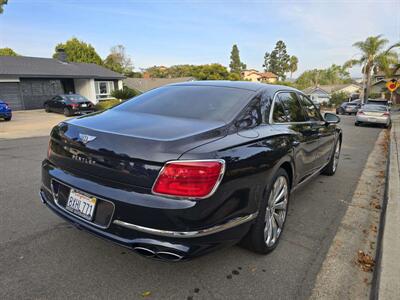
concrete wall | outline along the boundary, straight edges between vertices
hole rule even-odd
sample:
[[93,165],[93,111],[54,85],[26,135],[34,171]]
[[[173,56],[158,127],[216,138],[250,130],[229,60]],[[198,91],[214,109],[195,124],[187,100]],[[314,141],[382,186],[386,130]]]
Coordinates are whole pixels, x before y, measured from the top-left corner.
[[74,79],[75,91],[77,93],[87,98],[92,102],[96,104],[98,101],[96,98],[95,86],[95,82],[94,79]]

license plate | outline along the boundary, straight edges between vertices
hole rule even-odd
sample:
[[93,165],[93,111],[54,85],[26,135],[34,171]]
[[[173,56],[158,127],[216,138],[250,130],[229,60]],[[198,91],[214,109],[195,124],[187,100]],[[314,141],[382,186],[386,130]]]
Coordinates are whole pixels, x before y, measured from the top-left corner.
[[81,107],[87,107],[87,104],[81,104]]
[[66,207],[67,210],[83,218],[88,220],[92,220],[93,218],[96,202],[96,198],[94,197],[89,197],[80,193],[77,191],[73,189],[71,189],[68,199]]
[[368,118],[368,122],[376,122],[376,119],[372,118]]

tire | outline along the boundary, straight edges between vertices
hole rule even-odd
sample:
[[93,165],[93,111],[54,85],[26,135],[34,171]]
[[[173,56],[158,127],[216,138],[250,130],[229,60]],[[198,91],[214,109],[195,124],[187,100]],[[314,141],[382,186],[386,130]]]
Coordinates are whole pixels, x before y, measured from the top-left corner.
[[335,144],[335,147],[330,160],[328,164],[321,172],[321,174],[325,175],[330,176],[334,175],[337,169],[337,166],[339,161],[341,146],[341,142],[339,138]]
[[355,122],[355,126],[360,126],[360,123],[359,122]]
[[72,113],[70,109],[66,107],[65,107],[63,111],[65,116],[68,117],[72,116]]
[[12,117],[8,117],[3,119],[6,121],[10,121],[12,118]]
[[49,113],[50,112],[50,108],[49,105],[45,104],[47,105],[44,106],[45,112]]
[[[272,183],[266,187],[263,198],[260,202],[260,208],[259,213],[246,237],[242,240],[241,245],[257,253],[266,254],[274,250],[278,244],[283,231],[289,205],[290,193],[290,187],[288,173],[283,169],[279,169],[273,177]],[[274,187],[276,188],[280,186],[282,189],[276,193],[284,192],[283,196],[278,199],[273,197],[274,191]],[[279,200],[277,203],[283,209],[277,209],[277,206],[275,200]],[[271,205],[275,201],[275,207]],[[277,230],[273,230],[275,224]],[[281,226],[277,221],[279,218]],[[267,229],[267,222],[269,222],[269,226]],[[270,217],[268,218],[267,213]]]

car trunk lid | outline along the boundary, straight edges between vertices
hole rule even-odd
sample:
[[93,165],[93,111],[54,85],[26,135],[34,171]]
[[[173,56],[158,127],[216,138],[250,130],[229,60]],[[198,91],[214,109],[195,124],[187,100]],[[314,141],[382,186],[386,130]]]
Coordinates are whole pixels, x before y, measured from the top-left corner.
[[86,173],[110,180],[132,185],[150,188],[162,167],[166,161],[178,159],[182,154],[196,147],[220,138],[226,135],[225,123],[213,121],[204,121],[189,119],[166,117],[162,116],[109,110],[104,112],[73,119],[62,123],[53,129],[52,133],[50,161],[64,169],[68,169],[76,173]]

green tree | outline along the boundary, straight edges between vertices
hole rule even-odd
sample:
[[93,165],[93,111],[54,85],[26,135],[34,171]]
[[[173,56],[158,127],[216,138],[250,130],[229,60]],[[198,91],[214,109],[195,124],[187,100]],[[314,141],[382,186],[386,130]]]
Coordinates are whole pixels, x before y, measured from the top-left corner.
[[285,43],[281,40],[276,43],[275,49],[271,53],[267,52],[265,53],[263,66],[266,72],[268,71],[277,75],[281,81],[286,79],[285,73],[289,71],[289,66],[290,56],[287,52]]
[[8,2],[8,0],[0,0],[0,14],[2,14],[4,10],[3,6],[7,4]]
[[329,101],[329,105],[335,107],[339,106],[340,105],[344,102],[348,100],[349,99],[349,95],[347,93],[343,92],[335,92],[334,94],[333,92]]
[[229,65],[231,73],[238,74],[240,77],[241,72],[246,69],[246,64],[242,63],[240,59],[239,50],[236,44],[234,44],[231,51],[230,60],[230,65]]
[[119,45],[115,46],[110,49],[110,53],[104,61],[104,66],[116,72],[126,74],[133,72],[133,64],[131,58],[126,54],[125,47],[122,45]]
[[57,51],[63,48],[67,56],[67,61],[69,62],[92,63],[102,65],[102,60],[92,45],[79,40],[74,37],[64,43],[60,43],[56,45],[55,49],[55,53],[53,54],[53,58],[57,58],[58,54]]
[[361,52],[361,56],[357,59],[353,59],[346,62],[346,66],[360,65],[362,68],[363,78],[364,76],[363,84],[364,96],[363,100],[365,101],[368,97],[371,83],[371,78],[373,73],[379,70],[383,70],[385,73],[389,73],[390,67],[394,64],[398,63],[398,57],[397,53],[393,51],[394,47],[389,47],[389,49],[384,49],[388,42],[381,34],[376,36],[369,36],[366,40],[357,42],[352,45],[356,48]]
[[295,83],[299,89],[304,89],[312,86],[338,84],[351,83],[351,79],[348,71],[346,66],[341,66],[333,64],[329,68],[323,69],[318,69],[308,70],[302,73],[297,79]]
[[5,47],[7,48],[0,48],[0,56],[18,56],[18,55],[13,49],[9,48]]
[[292,80],[293,73],[297,71],[298,67],[298,58],[294,55],[290,57],[289,64],[290,77]]

